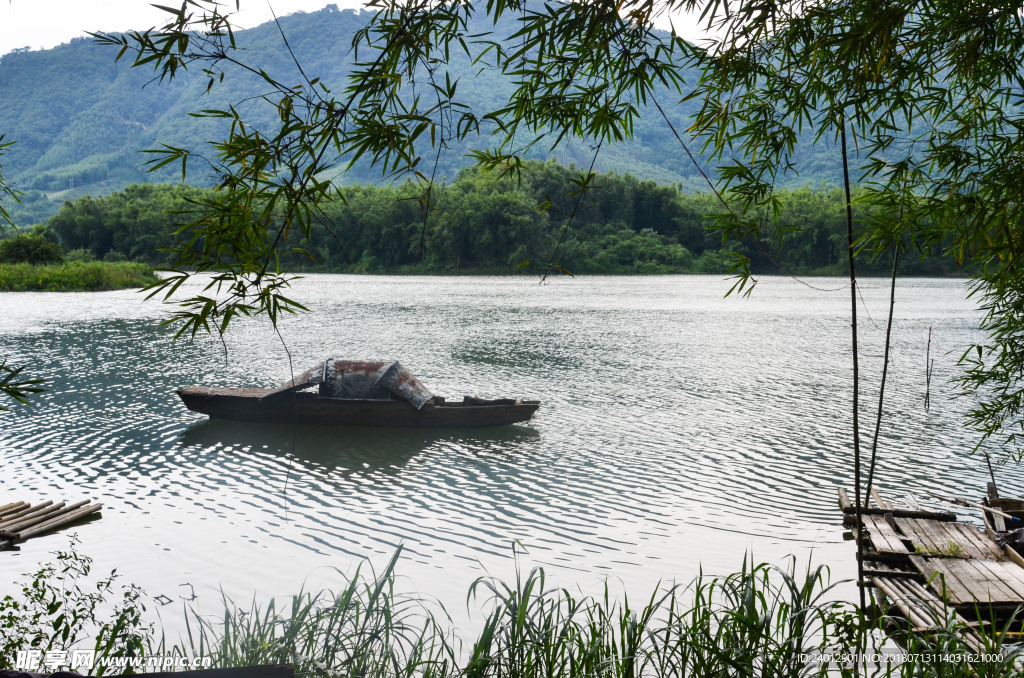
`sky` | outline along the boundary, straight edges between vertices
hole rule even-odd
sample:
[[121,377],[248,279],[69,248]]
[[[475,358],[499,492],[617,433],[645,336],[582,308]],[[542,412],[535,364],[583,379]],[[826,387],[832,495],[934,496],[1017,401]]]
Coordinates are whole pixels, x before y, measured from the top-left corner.
[[[0,0],[0,55],[19,48],[43,49],[54,47],[77,37],[85,37],[87,32],[120,32],[130,30],[143,30],[163,23],[168,15],[145,0]],[[242,0],[232,23],[237,28],[250,28],[272,19],[271,6],[278,17],[298,11],[315,11],[329,4],[335,4],[342,8],[359,8],[364,4],[361,0]],[[685,37],[696,38],[696,34],[685,19],[676,20],[676,27]],[[159,4],[179,6],[181,0],[154,0]],[[233,12],[234,0],[224,0]]]
[[[0,56],[17,48],[29,47],[33,49],[51,48],[77,37],[85,37],[88,31],[114,32],[146,29],[163,23],[168,15],[145,0],[0,0]],[[281,16],[298,11],[315,11],[329,4],[335,4],[342,8],[359,8],[363,3],[358,0],[272,0],[273,11]],[[238,28],[249,28],[272,19],[271,4],[264,0],[242,0],[234,24]],[[155,0],[159,5],[180,6],[180,0]],[[234,11],[234,0],[228,0],[229,9]]]

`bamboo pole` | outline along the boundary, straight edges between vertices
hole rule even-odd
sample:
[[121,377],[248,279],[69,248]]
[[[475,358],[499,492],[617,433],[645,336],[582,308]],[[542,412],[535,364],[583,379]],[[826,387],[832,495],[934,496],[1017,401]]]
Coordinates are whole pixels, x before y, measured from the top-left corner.
[[14,524],[3,526],[0,530],[0,538],[9,537],[35,525],[50,521],[60,516],[69,514],[75,510],[89,503],[91,500],[83,500],[71,505],[64,507],[64,503],[59,504],[60,509],[55,512],[51,512],[37,515]]
[[99,511],[102,505],[98,503],[83,507],[37,526],[36,526],[12,536],[19,541],[41,534],[77,521],[82,518],[88,515]]
[[934,493],[928,492],[929,495],[936,499],[962,506],[972,507],[977,508],[1002,517],[1014,520],[1014,516],[994,508],[985,506],[981,504],[960,498],[951,498],[943,497]]
[[10,514],[2,519],[0,523],[9,522],[16,518],[20,518],[26,515],[36,512],[41,509],[49,506],[54,503],[51,501],[47,501],[40,504],[27,507],[13,514]]
[[26,513],[20,514],[18,516],[0,520],[0,533],[15,525],[40,517],[53,514],[55,512],[59,512],[65,506],[65,502],[61,502],[56,504]]
[[[890,510],[875,508],[863,508],[861,512],[861,516],[870,515],[887,515],[891,514],[894,517],[927,519],[931,519],[943,522],[956,522],[957,518],[955,514],[947,512],[927,511],[921,511],[906,509],[894,509]],[[844,513],[844,526],[856,525],[855,520],[854,510],[851,505],[850,511]]]
[[54,503],[51,501],[47,501],[34,505],[26,503],[21,507],[7,513],[3,516],[3,520],[8,520],[13,517],[36,511]]
[[899,585],[895,579],[879,578],[873,583],[889,597],[891,601],[906,617],[913,626],[921,631],[927,629],[933,625],[923,614],[916,603],[919,598],[912,591]]
[[[847,231],[847,253],[851,292],[851,339],[853,392],[852,397],[852,428],[855,504],[855,513],[857,524],[862,525],[862,488],[861,483],[862,467],[860,439],[859,406],[860,383],[859,370],[857,301],[857,280],[855,264],[855,243],[853,233],[853,216],[847,148],[846,122],[844,114],[839,121],[844,186],[846,202],[845,206]],[[858,582],[864,582],[863,564],[864,542],[857,539],[858,562],[857,578]],[[862,614],[867,614],[866,594],[863,586],[859,586],[859,609]]]
[[29,506],[26,502],[19,501],[17,502],[13,502],[0,506],[0,516],[20,510]]
[[[888,319],[886,329],[882,372],[874,434],[872,441],[871,452],[866,488],[868,496],[875,490],[873,486],[874,474],[876,467],[878,443],[883,411],[885,388],[888,370],[894,309],[897,272],[900,248],[898,243],[895,248],[891,279],[890,300]],[[902,218],[902,205],[900,212]]]

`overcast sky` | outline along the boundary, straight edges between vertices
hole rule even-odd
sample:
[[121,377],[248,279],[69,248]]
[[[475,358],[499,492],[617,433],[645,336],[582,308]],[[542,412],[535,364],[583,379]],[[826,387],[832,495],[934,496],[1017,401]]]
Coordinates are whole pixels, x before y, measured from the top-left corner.
[[[154,8],[148,0],[0,0],[0,56],[16,48],[28,47],[35,49],[51,48],[92,31],[114,32],[145,29],[164,22],[167,13]],[[332,3],[342,8],[360,8],[363,0],[271,0],[241,0],[240,9],[232,23],[238,28],[250,28],[271,19],[271,4],[278,17],[299,11],[314,11]],[[676,27],[685,37],[696,38],[696,34],[683,18],[676,21]],[[160,5],[179,6],[181,0],[152,0]],[[233,12],[235,0],[223,0]]]
[[[77,37],[84,37],[87,31],[100,31],[109,32],[148,28],[163,23],[167,14],[145,0],[0,0],[0,55],[21,47],[36,49],[53,47]],[[314,11],[331,3],[343,8],[358,8],[363,4],[358,0],[273,0],[272,4],[264,0],[243,0],[235,23],[238,28],[248,28],[272,19],[270,7],[280,16],[297,11]],[[179,6],[180,0],[154,0],[159,4]],[[234,0],[228,0],[229,9],[234,10]]]

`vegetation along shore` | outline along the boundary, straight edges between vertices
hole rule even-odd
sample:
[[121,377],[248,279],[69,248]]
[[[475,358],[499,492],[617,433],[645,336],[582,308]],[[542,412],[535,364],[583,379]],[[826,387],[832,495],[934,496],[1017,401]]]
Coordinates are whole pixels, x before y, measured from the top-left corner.
[[[900,618],[864,618],[854,604],[832,599],[825,567],[802,570],[792,561],[780,568],[746,561],[738,572],[724,577],[699,576],[687,586],[663,586],[635,604],[616,595],[611,584],[597,598],[550,585],[542,568],[516,572],[514,582],[483,577],[470,584],[468,602],[482,611],[484,622],[475,639],[464,642],[454,633],[447,613],[427,598],[400,594],[394,588],[400,548],[379,574],[362,566],[340,591],[301,592],[276,604],[240,606],[226,599],[222,618],[211,618],[187,608],[187,632],[176,641],[167,637],[145,613],[141,588],[120,583],[114,574],[95,583],[90,580],[92,560],[71,547],[29,577],[19,595],[0,598],[0,620],[12,631],[0,646],[0,671],[19,657],[34,657],[42,669],[43,657],[71,657],[69,649],[95,638],[92,672],[119,674],[124,667],[144,667],[148,657],[201,658],[214,668],[291,664],[301,676],[481,678],[752,676],[793,677],[866,675],[920,677],[1014,676],[1020,651],[1008,642],[1008,625],[994,628],[981,649],[966,646],[961,637],[963,621],[940,620],[930,635],[908,634]],[[983,655],[984,661],[946,658]],[[930,658],[926,661],[904,661],[910,655]]]
[[[575,170],[550,162],[526,162],[518,178],[477,169],[463,169],[455,181],[436,190],[435,207],[426,223],[417,199],[422,189],[411,182],[393,185],[359,185],[345,187],[316,214],[308,244],[282,253],[281,263],[290,270],[356,273],[496,273],[527,272],[545,267],[565,230],[556,263],[572,274],[726,273],[732,250],[750,257],[752,269],[763,273],[842,274],[846,272],[845,205],[841,189],[824,187],[780,191],[781,218],[796,228],[781,251],[750,241],[724,247],[720,233],[706,228],[721,206],[711,193],[686,193],[680,187],[613,173],[599,174],[585,204],[566,229],[567,216],[573,211]],[[167,264],[165,250],[176,245],[175,224],[187,221],[216,195],[213,190],[178,184],[133,185],[101,197],[84,197],[69,202],[45,224],[46,233],[69,249],[87,250],[98,258],[118,256],[155,265]],[[906,256],[900,267],[905,275],[949,275],[957,271],[951,258]],[[888,261],[864,264],[864,273],[889,274]]]
[[78,250],[65,254],[59,245],[40,234],[21,234],[0,242],[0,291],[102,291],[144,287],[158,280],[149,264],[128,261],[116,252],[108,253],[105,261],[96,261],[89,250]]

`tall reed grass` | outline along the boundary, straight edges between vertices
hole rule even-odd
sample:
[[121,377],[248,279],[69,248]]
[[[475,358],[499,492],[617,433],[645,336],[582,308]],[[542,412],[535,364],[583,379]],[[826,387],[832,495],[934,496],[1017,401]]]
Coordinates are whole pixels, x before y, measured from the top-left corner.
[[[484,604],[485,623],[473,643],[460,645],[445,614],[432,612],[424,600],[394,593],[395,554],[382,573],[363,578],[359,572],[340,593],[299,593],[285,610],[253,604],[244,610],[227,601],[223,618],[213,622],[192,613],[185,639],[160,651],[213,658],[215,666],[240,666],[264,663],[293,663],[303,676],[466,678],[799,678],[821,676],[966,677],[1007,678],[1021,675],[1019,650],[1008,643],[1007,624],[985,636],[950,619],[926,635],[909,633],[897,618],[865,619],[854,604],[836,600],[824,566],[799,571],[793,559],[783,568],[746,561],[740,571],[725,577],[698,576],[689,586],[660,587],[635,607],[626,596],[616,598],[607,584],[601,596],[592,597],[549,586],[544,569],[518,570],[513,583],[484,577],[470,585],[469,601]],[[977,646],[965,644],[964,632],[984,638],[982,645],[991,660],[972,664],[954,659],[977,653]],[[820,661],[821,655],[860,655],[860,660],[841,663]]]
[[472,592],[487,590],[492,610],[482,634],[474,646],[465,674],[471,678],[500,677],[606,676],[610,678],[635,678],[641,676],[780,676],[825,675],[828,666],[812,666],[803,658],[837,645],[847,645],[856,638],[861,619],[851,604],[829,600],[824,567],[817,568],[798,578],[793,564],[786,570],[745,562],[741,571],[725,577],[697,577],[688,588],[676,586],[658,590],[635,609],[625,597],[618,603],[606,587],[602,598],[575,597],[566,589],[546,589],[544,571],[537,569],[518,577],[514,587],[493,579],[475,582]]
[[[238,606],[225,598],[223,614],[214,620],[188,610],[183,635],[175,641],[159,638],[142,617],[141,591],[130,586],[111,623],[100,623],[94,611],[103,605],[112,580],[102,580],[96,594],[82,588],[82,577],[67,578],[68,564],[89,561],[72,553],[59,555],[61,566],[44,567],[23,590],[24,601],[9,595],[0,601],[0,667],[11,664],[14,652],[27,649],[66,649],[99,623],[96,639],[97,667],[110,666],[112,657],[170,655],[208,659],[214,668],[293,663],[299,676],[362,678],[806,678],[830,676],[883,676],[905,678],[1008,678],[1024,675],[1019,646],[1012,644],[1011,630],[1020,626],[1016,618],[972,626],[953,616],[935,620],[929,633],[913,632],[900,618],[865,619],[854,604],[836,600],[824,567],[798,568],[792,559],[783,568],[746,561],[740,571],[723,577],[698,576],[687,586],[661,586],[635,606],[606,585],[601,596],[586,596],[563,588],[549,587],[545,570],[517,568],[513,582],[484,577],[470,585],[468,602],[483,606],[483,627],[472,642],[461,645],[443,608],[424,599],[395,592],[395,572],[400,550],[378,574],[360,567],[339,592],[300,592],[284,604]],[[857,661],[821,662],[822,655],[860,657]],[[84,612],[68,616],[85,601]]]
[[278,609],[273,600],[264,608],[254,602],[245,610],[226,599],[223,617],[215,621],[202,617],[194,611],[188,612],[185,637],[172,645],[162,640],[158,653],[211,658],[213,666],[226,667],[266,664],[295,664],[300,674],[309,676],[394,677],[419,676],[430,678],[457,675],[452,635],[443,612],[432,612],[422,599],[396,594],[394,586],[394,571],[399,555],[399,549],[381,573],[363,577],[361,566],[343,590],[335,592],[300,593],[292,597],[286,609]]
[[99,291],[143,287],[157,281],[156,275],[147,264],[127,262],[84,262],[74,261],[56,265],[0,264],[0,291]]

